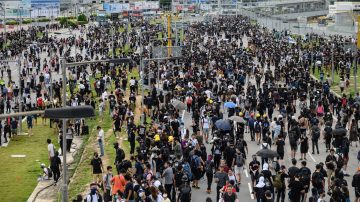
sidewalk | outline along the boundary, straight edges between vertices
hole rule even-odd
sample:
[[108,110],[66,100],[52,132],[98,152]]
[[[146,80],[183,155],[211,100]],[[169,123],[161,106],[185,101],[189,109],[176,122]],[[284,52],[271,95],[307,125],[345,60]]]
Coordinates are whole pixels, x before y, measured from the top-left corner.
[[[61,190],[63,182],[62,175],[59,181],[55,186],[53,179],[41,181],[39,182],[38,183],[33,192],[28,199],[27,202],[50,202],[57,201],[57,199]],[[77,145],[75,147],[73,145],[70,151],[71,152],[67,154],[68,174],[74,159],[74,155],[75,156],[80,146],[83,142],[83,137],[81,136],[75,136],[73,140],[73,144]],[[62,156],[60,158],[62,161]]]

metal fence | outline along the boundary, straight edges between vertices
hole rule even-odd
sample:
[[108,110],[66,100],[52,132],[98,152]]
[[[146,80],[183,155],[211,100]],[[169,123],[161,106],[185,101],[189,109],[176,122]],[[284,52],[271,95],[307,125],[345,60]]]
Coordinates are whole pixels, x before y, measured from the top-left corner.
[[[153,58],[165,58],[169,56],[170,55],[173,57],[182,57],[182,53],[183,47],[181,46],[175,46],[169,47],[159,46],[157,47],[153,47],[152,50],[152,54]],[[170,50],[170,53],[169,52]]]
[[336,35],[353,36],[353,34],[348,32],[341,31],[340,29],[330,29],[331,27],[324,26],[320,26],[316,23],[310,24],[306,23],[302,23],[295,20],[290,20],[277,17],[260,13],[247,9],[243,8],[239,8],[238,14],[249,17],[250,19],[254,20],[261,25],[270,29],[275,29],[279,31],[284,31],[286,30],[296,34],[305,35],[308,33],[315,33],[321,35]]

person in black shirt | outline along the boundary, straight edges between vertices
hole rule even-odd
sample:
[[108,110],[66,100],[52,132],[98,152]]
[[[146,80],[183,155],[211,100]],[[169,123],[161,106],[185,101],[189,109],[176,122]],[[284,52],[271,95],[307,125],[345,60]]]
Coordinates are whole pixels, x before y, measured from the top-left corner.
[[53,157],[51,157],[50,161],[51,161],[50,165],[50,169],[51,169],[54,175],[54,179],[55,185],[60,177],[61,160],[59,157],[59,152],[57,151],[55,151],[55,156]]
[[[280,186],[276,188],[277,190],[277,194],[276,201],[279,202],[281,197],[281,202],[284,202],[285,198],[286,190],[285,178],[287,178],[289,177],[287,173],[286,167],[283,165],[282,165],[276,176],[278,176],[278,175],[280,176],[280,180],[281,182]],[[275,178],[274,180],[276,180],[276,177]]]
[[354,187],[355,194],[356,200],[354,201],[359,201],[360,197],[360,168],[359,166],[358,170],[353,177],[352,183],[352,187]]
[[321,171],[321,166],[322,165],[318,164],[316,166],[316,170],[312,175],[312,179],[311,177],[312,182],[312,186],[318,190],[318,194],[319,193],[323,190],[324,190],[325,180],[324,181],[324,176]]
[[97,152],[94,153],[94,157],[91,161],[90,165],[92,166],[93,174],[93,181],[97,183],[97,184],[101,184],[102,180],[103,166],[102,161]]
[[293,181],[295,177],[295,175],[299,173],[299,168],[295,165],[297,164],[297,160],[296,159],[292,159],[292,165],[293,166],[289,167],[288,172],[290,179],[290,181]]
[[307,167],[306,166],[306,161],[302,161],[301,164],[302,166],[299,171],[300,177],[300,181],[303,183],[305,191],[302,195],[301,201],[303,202],[306,201],[308,191],[309,191],[310,184],[311,178],[311,170]]
[[335,173],[334,174],[335,170],[336,160],[335,154],[334,156],[335,151],[334,149],[330,149],[330,154],[326,157],[325,164],[327,169],[326,174],[327,172],[327,180],[329,188],[331,184],[331,178]]
[[253,159],[249,164],[249,168],[252,182],[252,186],[255,186],[256,182],[256,179],[258,179],[259,172],[260,162],[256,159],[256,155],[253,155]]
[[296,174],[294,180],[289,183],[288,187],[291,189],[289,193],[289,198],[291,202],[300,202],[301,193],[302,195],[305,192],[303,184],[300,181],[300,175],[298,174]]
[[134,187],[133,185],[131,176],[128,174],[127,173],[124,177],[127,182],[125,186],[124,193],[124,197],[126,200],[127,201],[133,201],[134,199],[134,191],[133,187]]

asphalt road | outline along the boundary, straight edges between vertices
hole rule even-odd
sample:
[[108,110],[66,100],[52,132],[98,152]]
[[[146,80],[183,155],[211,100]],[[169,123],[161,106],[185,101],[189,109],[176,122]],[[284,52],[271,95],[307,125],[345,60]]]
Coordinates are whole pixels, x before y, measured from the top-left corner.
[[[252,190],[251,181],[248,169],[248,166],[244,166],[247,168],[243,170],[241,184],[239,193],[237,193],[238,198],[240,202],[249,202],[254,200],[254,196],[251,194]],[[319,140],[319,146],[320,154],[311,154],[312,150],[311,151],[312,145],[309,137],[309,152],[307,155],[307,167],[313,172],[315,169],[316,164],[320,163],[325,161],[327,155],[325,145],[323,140]],[[352,180],[352,176],[357,170],[359,163],[356,159],[357,153],[359,150],[354,144],[350,148],[349,159],[350,157],[347,170],[351,177],[345,177],[348,183],[348,187],[350,191],[350,200],[354,200],[354,191],[351,185]],[[193,189],[192,194],[192,201],[200,202],[205,201],[206,198],[209,197],[214,201],[216,200],[216,184],[213,182],[211,194],[206,193],[207,183],[206,177],[204,177],[199,184],[202,189]],[[245,132],[244,138],[248,145],[248,159],[259,150],[260,150],[260,146],[256,144],[256,142],[250,140],[250,134]],[[291,165],[290,150],[290,146],[287,138],[286,143],[284,160],[284,164],[288,169]],[[184,112],[183,118],[185,127],[191,130],[191,113]],[[297,166],[300,167],[300,151],[299,149],[296,158],[298,162]],[[209,154],[211,154],[211,144],[206,144],[207,152]],[[300,109],[298,105],[300,101],[297,101],[297,114],[294,115],[297,117],[299,116]],[[277,117],[280,113],[278,111],[274,111],[273,117]],[[243,38],[244,46],[247,46],[247,37]],[[288,201],[288,194],[289,188],[286,191],[286,201]],[[250,80],[252,84],[255,84],[255,79]],[[227,117],[226,111],[224,111],[224,118]],[[276,150],[276,146],[272,145],[272,149]],[[311,192],[309,192],[307,197],[311,196]],[[329,196],[327,196],[326,200],[329,200]],[[248,161],[245,165],[248,165]],[[272,69],[275,67],[271,67]]]

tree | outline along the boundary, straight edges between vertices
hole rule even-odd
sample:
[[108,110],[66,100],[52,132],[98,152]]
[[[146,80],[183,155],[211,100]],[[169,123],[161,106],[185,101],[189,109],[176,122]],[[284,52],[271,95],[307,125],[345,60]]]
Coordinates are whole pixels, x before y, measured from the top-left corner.
[[87,21],[87,17],[83,14],[80,14],[77,19],[77,21]]
[[164,8],[170,8],[171,6],[171,2],[173,1],[169,0],[160,0],[160,7],[162,8],[166,7]]

